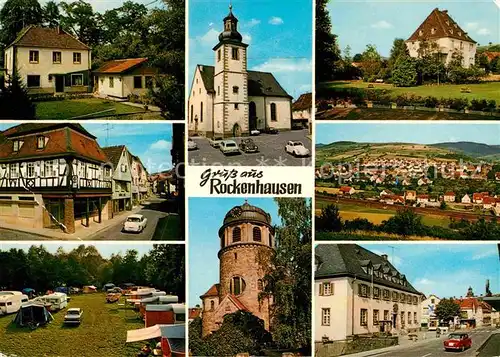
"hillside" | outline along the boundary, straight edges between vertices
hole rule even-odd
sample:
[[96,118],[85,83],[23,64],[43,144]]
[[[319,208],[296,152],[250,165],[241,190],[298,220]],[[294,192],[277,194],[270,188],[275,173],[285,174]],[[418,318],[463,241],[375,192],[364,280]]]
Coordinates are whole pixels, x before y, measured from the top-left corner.
[[500,145],[489,145],[480,143],[470,142],[448,142],[444,143],[440,143],[431,145],[436,147],[448,149],[466,154],[470,156],[477,157],[481,157],[500,154]]

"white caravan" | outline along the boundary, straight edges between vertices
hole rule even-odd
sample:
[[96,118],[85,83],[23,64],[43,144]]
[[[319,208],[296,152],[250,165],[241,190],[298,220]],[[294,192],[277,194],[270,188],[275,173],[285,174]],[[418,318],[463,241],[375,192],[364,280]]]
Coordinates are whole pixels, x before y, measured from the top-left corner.
[[66,308],[67,304],[68,304],[67,299],[68,301],[67,295],[64,293],[57,292],[50,294],[35,298],[34,300],[37,301],[41,302],[45,304],[50,304],[50,308],[49,306],[50,311],[55,311],[60,310]]
[[27,295],[25,295],[18,291],[0,291],[0,315],[14,313],[18,312],[22,304],[26,303],[29,299]]

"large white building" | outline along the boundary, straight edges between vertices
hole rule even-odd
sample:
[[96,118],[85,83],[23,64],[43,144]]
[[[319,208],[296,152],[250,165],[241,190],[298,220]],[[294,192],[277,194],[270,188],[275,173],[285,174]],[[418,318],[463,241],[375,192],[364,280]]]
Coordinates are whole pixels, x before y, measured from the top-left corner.
[[439,322],[435,314],[437,306],[441,300],[440,298],[433,294],[430,294],[426,299],[422,301],[421,306],[422,310],[421,317],[421,327],[428,327],[429,330],[433,330],[437,327]]
[[475,64],[475,56],[477,48],[477,43],[452,19],[447,10],[440,10],[436,7],[411,36],[406,41],[406,45],[409,51],[410,56],[415,58],[419,57],[419,49],[423,41],[432,42],[437,44],[438,50],[444,63],[448,64],[452,59],[454,52],[460,53],[463,58],[462,65],[467,68]]
[[317,246],[315,251],[316,261],[314,296],[315,300],[315,341],[341,341],[353,336],[382,332],[398,333],[402,330],[415,330],[420,327],[421,315],[420,303],[422,294],[415,289],[406,279],[388,260],[386,255],[378,255],[354,244],[340,244],[328,245],[324,244]]
[[210,136],[216,135],[224,137],[246,135],[253,129],[263,130],[267,128],[272,128],[284,130],[292,128],[292,97],[284,90],[271,73],[252,71],[247,70],[247,55],[248,45],[242,42],[242,35],[237,31],[238,19],[234,16],[230,6],[230,12],[224,19],[224,30],[219,36],[219,42],[213,49],[215,57],[215,66],[197,65],[194,76],[188,104],[188,117],[189,133]]

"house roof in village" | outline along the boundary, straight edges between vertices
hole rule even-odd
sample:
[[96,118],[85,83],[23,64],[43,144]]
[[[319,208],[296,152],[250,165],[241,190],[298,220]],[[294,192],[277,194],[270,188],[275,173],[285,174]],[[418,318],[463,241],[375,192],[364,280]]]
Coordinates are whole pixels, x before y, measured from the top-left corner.
[[235,296],[236,295],[230,294],[228,296],[230,300],[234,303],[239,310],[247,311],[251,311]]
[[492,61],[494,58],[499,57],[500,57],[500,52],[499,52],[486,51],[481,54],[484,54],[488,59],[488,61]]
[[120,59],[108,61],[102,64],[97,70],[93,71],[95,73],[125,73],[129,71],[146,62],[147,62],[148,58],[131,58],[127,59]]
[[[30,124],[22,124],[8,129],[0,133],[0,161],[7,161],[36,158],[41,157],[59,157],[71,154],[78,157],[82,157],[94,161],[103,162],[107,161],[106,155],[95,140],[95,137],[90,134],[79,124]],[[37,134],[43,135],[49,139],[44,149],[37,149]],[[18,152],[14,152],[13,141],[18,138],[24,142]]]
[[311,109],[312,107],[312,93],[305,93],[307,94],[302,94],[297,100],[297,101],[293,103],[292,108],[294,110],[304,110]]
[[22,30],[17,37],[8,47],[14,46],[29,47],[53,48],[62,49],[88,50],[91,48],[86,45],[65,31],[59,28],[47,28],[30,25]]
[[420,294],[408,281],[406,286],[401,285],[388,280],[367,274],[362,268],[370,263],[374,266],[378,265],[389,272],[396,275],[401,274],[388,260],[358,245],[352,244],[334,244],[332,245],[318,245],[315,250],[316,260],[319,264],[315,274],[316,279],[335,277],[349,276],[369,282],[373,279],[373,282],[378,284],[416,294]]
[[204,293],[204,294],[200,296],[201,298],[206,297],[215,296],[219,296],[219,294],[220,284],[213,284],[208,291]]
[[197,307],[193,308],[189,308],[188,312],[189,314],[189,319],[194,319],[200,317],[201,313],[201,308]]
[[447,37],[461,40],[476,43],[451,17],[446,10],[440,10],[435,8],[413,34],[409,37],[407,41],[411,41],[434,40]]
[[105,153],[110,163],[115,167],[117,167],[120,160],[120,158],[124,149],[126,148],[125,145],[119,145],[117,146],[105,147],[101,149],[105,152]]
[[487,311],[491,311],[492,309],[491,304],[490,306],[487,302],[481,301],[475,297],[469,297],[465,298],[456,300],[456,303],[459,304],[461,309],[478,309],[480,306],[483,310]]
[[[272,73],[253,71],[248,71],[248,96],[265,96],[284,97],[291,98],[291,97],[278,82]],[[205,87],[208,92],[215,92],[214,85],[215,66],[198,65],[203,82]]]
[[446,196],[455,196],[455,193],[450,191],[451,192],[447,192],[443,195]]

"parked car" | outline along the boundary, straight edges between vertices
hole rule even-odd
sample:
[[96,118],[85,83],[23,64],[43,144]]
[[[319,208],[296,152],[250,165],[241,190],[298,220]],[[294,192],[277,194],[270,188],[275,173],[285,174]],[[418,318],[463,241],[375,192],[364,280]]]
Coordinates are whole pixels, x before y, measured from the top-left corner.
[[220,143],[219,147],[221,151],[224,155],[235,154],[240,154],[240,151],[237,144],[234,140],[224,140]]
[[255,153],[259,151],[258,147],[252,139],[248,138],[241,141],[239,146],[240,150],[246,153]]
[[223,137],[219,136],[212,137],[214,138],[209,139],[209,143],[212,147],[217,148],[219,148],[221,142],[224,140]]
[[187,143],[188,150],[194,150],[198,149],[198,147],[196,143],[197,142],[195,142],[190,138],[188,138],[188,145]]
[[263,132],[267,134],[277,134],[280,132],[277,129],[269,127],[265,128]]
[[468,348],[472,348],[472,340],[470,336],[466,333],[453,333],[448,336],[448,337],[444,342],[444,348],[446,351],[453,350],[458,350],[463,351]]
[[305,148],[305,147],[302,142],[298,141],[288,141],[285,147],[286,152],[291,154],[295,156],[308,156],[310,153],[309,149]]
[[128,232],[134,232],[139,233],[143,231],[146,227],[147,225],[147,218],[140,214],[134,214],[129,216],[128,216],[126,220],[123,225],[123,231]]
[[256,136],[260,135],[261,132],[259,130],[255,129],[253,130],[251,130],[250,133],[251,136]]
[[81,324],[83,312],[81,308],[72,308],[68,309],[66,314],[64,318],[64,324],[73,325],[79,325]]

